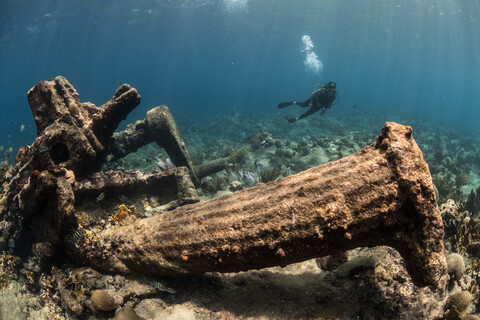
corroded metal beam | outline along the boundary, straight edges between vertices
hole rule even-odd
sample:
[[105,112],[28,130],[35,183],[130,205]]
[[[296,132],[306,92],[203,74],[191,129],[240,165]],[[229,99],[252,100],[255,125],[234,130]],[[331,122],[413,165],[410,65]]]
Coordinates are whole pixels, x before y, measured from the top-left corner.
[[410,127],[388,122],[372,145],[360,150],[355,154],[288,177],[213,200],[188,205],[125,225],[105,229],[97,234],[99,240],[90,245],[71,246],[71,252],[78,258],[94,267],[114,272],[165,275],[196,274],[206,272],[231,272],[275,266],[281,266],[358,247],[386,245],[397,249],[403,257],[408,271],[414,283],[420,286],[435,285],[446,269],[443,241],[443,224],[435,199],[435,195],[429,170],[415,141]]

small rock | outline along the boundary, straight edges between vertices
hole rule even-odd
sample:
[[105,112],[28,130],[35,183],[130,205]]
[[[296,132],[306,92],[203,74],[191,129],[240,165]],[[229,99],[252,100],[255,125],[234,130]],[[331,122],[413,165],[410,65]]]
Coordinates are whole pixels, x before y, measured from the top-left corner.
[[339,154],[341,157],[345,157],[351,155],[353,153],[352,150],[351,150],[346,146],[343,145],[340,147]]
[[365,255],[359,255],[346,262],[342,264],[334,271],[335,275],[338,279],[354,278],[357,274],[365,272],[368,270],[374,270],[377,264],[381,262],[382,254],[374,253],[370,255],[369,254]]
[[146,320],[146,319],[137,315],[137,314],[131,307],[127,306],[121,311],[117,313],[113,319],[114,320]]
[[121,289],[121,292],[123,296],[127,296],[142,297],[147,296],[153,294],[157,292],[156,289],[149,284],[143,283],[139,281],[135,280],[127,280],[125,284]]
[[465,313],[471,301],[471,294],[467,291],[462,291],[454,294],[448,298],[447,303],[447,307],[450,308],[455,307],[456,309],[459,313],[461,315]]
[[319,258],[315,260],[318,267],[324,270],[332,271],[333,270],[337,268],[344,263],[348,261],[348,256],[346,252],[342,252],[340,253]]
[[230,184],[230,190],[233,191],[241,190],[242,188],[242,183],[238,181],[232,181]]
[[329,302],[328,302],[324,305],[323,305],[315,311],[314,312],[316,318],[321,319],[327,318],[328,319],[337,319],[342,317],[342,306],[339,304],[333,301]]
[[330,155],[329,161],[335,161],[341,158],[340,157],[339,155],[338,155],[332,155],[331,157]]
[[212,177],[208,176],[201,180],[201,186],[202,190],[208,193],[214,193],[218,190],[215,190],[215,189]]
[[156,313],[156,317],[160,319],[167,320],[195,320],[195,314],[190,310],[184,306],[180,305],[175,305],[172,309],[168,310],[161,310],[160,312]]
[[57,252],[55,248],[51,243],[47,242],[38,242],[33,245],[33,248],[37,255],[42,259],[49,259],[55,256]]
[[328,153],[334,155],[334,154],[338,154],[338,147],[334,145],[330,145],[326,150]]
[[265,144],[266,146],[270,146],[274,145],[274,139],[271,137],[267,137],[265,140]]
[[113,310],[117,308],[117,305],[114,299],[106,292],[102,290],[96,290],[92,292],[90,300],[93,308],[98,311],[109,311]]
[[284,148],[283,155],[285,157],[290,158],[294,156],[295,155],[295,151],[291,150],[293,149],[286,148],[285,150]]
[[452,276],[454,279],[459,280],[462,278],[465,270],[465,264],[462,256],[456,253],[453,253],[447,256],[447,268],[448,274]]
[[83,313],[84,309],[83,307],[76,298],[75,294],[69,290],[65,289],[66,288],[61,288],[59,291],[61,299],[63,305],[67,306],[69,310],[75,314],[75,315],[79,316]]
[[101,278],[101,274],[96,271],[95,270],[88,267],[83,267],[72,270],[71,275],[71,279],[84,285],[85,287],[92,288],[99,285]]

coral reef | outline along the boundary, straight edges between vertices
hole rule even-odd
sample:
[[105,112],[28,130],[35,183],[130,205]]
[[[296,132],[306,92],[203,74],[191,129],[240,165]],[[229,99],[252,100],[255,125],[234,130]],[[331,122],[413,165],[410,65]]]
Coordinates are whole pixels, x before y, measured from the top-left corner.
[[451,198],[444,204],[440,208],[446,227],[445,240],[445,244],[449,251],[455,252],[448,255],[447,260],[450,277],[449,292],[449,298],[446,305],[446,319],[465,319],[467,312],[478,312],[480,307],[479,303],[480,293],[478,283],[480,283],[480,268],[479,249],[480,245],[479,232],[480,222],[477,218],[473,217],[471,212],[463,210],[464,206],[457,206]]
[[480,185],[475,191],[472,189],[469,195],[465,204],[465,210],[469,211],[474,217],[479,217],[480,213]]

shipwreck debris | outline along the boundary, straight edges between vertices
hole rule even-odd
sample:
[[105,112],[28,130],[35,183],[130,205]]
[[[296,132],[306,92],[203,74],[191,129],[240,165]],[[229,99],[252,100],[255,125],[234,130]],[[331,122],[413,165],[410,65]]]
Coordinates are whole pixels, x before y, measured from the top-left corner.
[[[140,103],[141,97],[134,88],[127,84],[120,86],[110,101],[98,107],[88,102],[81,102],[77,91],[64,77],[58,76],[52,81],[42,81],[29,90],[28,97],[31,109],[35,119],[38,136],[31,146],[23,147],[18,154],[17,164],[12,171],[12,176],[6,188],[1,203],[2,210],[16,212],[24,218],[34,221],[34,231],[37,239],[57,246],[62,244],[70,230],[75,229],[77,223],[74,214],[87,197],[94,203],[103,204],[103,199],[111,194],[120,195],[129,192],[133,204],[138,203],[145,194],[156,196],[163,199],[161,204],[168,210],[184,204],[200,201],[193,184],[198,179],[182,138],[171,113],[165,105],[150,111],[143,123],[154,123],[153,141],[165,148],[177,165],[175,169],[160,173],[144,174],[136,170],[100,170],[109,155],[115,151],[116,142],[111,143],[112,136],[119,123]],[[125,133],[118,135],[125,137]]]
[[114,158],[121,158],[128,154],[136,151],[141,147],[149,144],[155,142],[159,147],[164,149],[170,157],[175,166],[184,166],[188,168],[190,173],[191,178],[195,185],[199,185],[199,179],[182,137],[170,111],[167,106],[163,105],[148,111],[144,120],[138,121],[131,127],[121,132],[114,133],[111,140],[110,149]]
[[112,272],[158,275],[196,274],[206,272],[233,272],[287,264],[327,255],[362,246],[368,247],[386,245],[395,248],[402,256],[413,282],[418,286],[435,285],[446,272],[446,262],[443,243],[443,224],[435,199],[435,194],[429,170],[417,145],[413,139],[411,127],[388,122],[373,144],[348,157],[290,176],[213,200],[191,204],[116,228],[99,232],[97,246],[72,248],[75,257],[94,267]]
[[[52,82],[43,81],[29,91],[28,97],[37,125],[38,137],[32,145],[23,149],[1,202],[3,211],[14,212],[31,221],[34,233],[39,241],[55,246],[66,247],[71,259],[79,259],[90,266],[113,272],[158,275],[196,274],[206,272],[232,272],[287,264],[336,253],[361,246],[391,246],[400,252],[414,283],[421,286],[435,284],[446,272],[443,239],[443,224],[436,202],[431,176],[420,150],[412,137],[412,128],[388,122],[373,144],[348,157],[290,176],[210,201],[198,202],[195,186],[203,175],[224,168],[228,163],[228,159],[221,159],[199,168],[193,166],[178,129],[167,107],[162,106],[149,111],[145,119],[126,131],[113,135],[118,123],[141,102],[138,93],[128,85],[122,85],[111,100],[100,107],[80,102],[77,93],[64,77],[58,77]],[[88,246],[75,245],[71,233],[79,228],[75,212],[85,201],[101,207],[110,202],[116,208],[123,203],[112,203],[110,197],[128,194],[129,206],[135,206],[137,219],[114,227],[95,230],[95,240]],[[147,138],[165,148],[177,167],[166,171],[147,174],[134,170],[98,170],[108,154],[120,157],[146,143]],[[140,201],[145,193],[159,193],[170,200],[169,211],[153,209],[150,217],[142,219]]]

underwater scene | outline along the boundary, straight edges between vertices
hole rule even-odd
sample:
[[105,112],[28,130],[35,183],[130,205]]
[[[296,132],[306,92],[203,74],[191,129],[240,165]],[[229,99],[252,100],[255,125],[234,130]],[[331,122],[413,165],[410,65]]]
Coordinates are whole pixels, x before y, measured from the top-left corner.
[[480,5],[479,1],[453,0],[292,0],[1,0],[0,19],[0,320],[27,319],[179,319],[183,320],[284,319],[480,319]]

